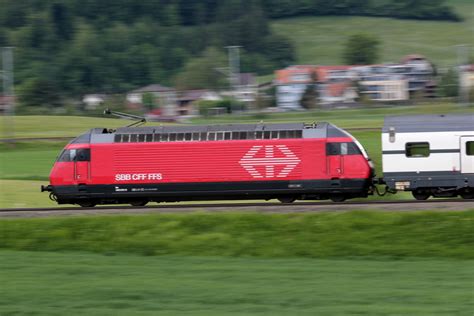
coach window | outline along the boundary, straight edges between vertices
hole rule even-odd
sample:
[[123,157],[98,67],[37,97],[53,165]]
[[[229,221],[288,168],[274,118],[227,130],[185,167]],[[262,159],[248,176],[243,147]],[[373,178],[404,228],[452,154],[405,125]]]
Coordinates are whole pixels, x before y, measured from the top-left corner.
[[154,134],[154,142],[160,142],[161,140],[161,134]]
[[152,142],[153,140],[153,134],[146,134],[146,142]]
[[263,137],[263,132],[259,131],[257,131],[256,134],[255,138],[258,139],[262,139]]
[[184,139],[184,133],[177,133],[176,136],[176,140],[179,141],[183,141]]
[[414,143],[406,143],[405,149],[406,157],[418,158],[421,157],[428,157],[430,154],[430,147],[428,142],[418,142]]
[[169,141],[176,141],[176,133],[170,133],[169,136]]
[[216,140],[223,140],[224,134],[223,132],[217,132],[216,135]]
[[137,142],[138,136],[137,134],[131,134],[130,137],[130,142]]
[[138,142],[145,142],[145,134],[139,134],[138,137]]
[[214,132],[209,132],[208,135],[208,140],[210,141],[214,141],[216,136],[216,133]]
[[466,142],[466,155],[470,156],[474,156],[474,141],[470,141]]
[[264,134],[264,139],[270,139],[271,137],[271,131],[265,131]]

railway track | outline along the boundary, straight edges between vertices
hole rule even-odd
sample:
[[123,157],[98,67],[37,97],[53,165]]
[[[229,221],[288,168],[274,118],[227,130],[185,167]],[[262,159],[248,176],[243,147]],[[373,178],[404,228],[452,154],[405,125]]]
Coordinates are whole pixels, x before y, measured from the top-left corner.
[[199,211],[214,212],[251,212],[274,213],[322,212],[327,212],[361,210],[396,211],[408,211],[431,210],[439,211],[474,210],[474,200],[450,199],[438,199],[436,200],[421,201],[411,200],[377,201],[353,201],[340,203],[328,202],[302,202],[287,204],[269,202],[263,203],[223,203],[167,204],[152,205],[143,207],[125,206],[101,206],[92,208],[72,207],[36,208],[12,208],[0,209],[0,217],[6,218],[25,217],[36,217],[59,216],[84,215],[129,214],[160,213],[186,213]]

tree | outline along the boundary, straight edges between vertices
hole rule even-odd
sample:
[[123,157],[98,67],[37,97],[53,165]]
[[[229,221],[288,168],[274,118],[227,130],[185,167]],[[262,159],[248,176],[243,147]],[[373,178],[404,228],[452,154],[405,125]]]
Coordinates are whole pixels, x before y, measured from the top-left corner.
[[311,73],[311,82],[307,85],[305,90],[300,100],[300,105],[305,109],[313,109],[317,108],[318,105],[319,95],[317,88],[317,84],[318,80],[316,72],[312,72],[314,73]]
[[379,49],[380,41],[376,38],[370,35],[366,34],[356,34],[349,37],[348,41],[346,42],[343,54],[343,58],[346,64],[354,65],[373,64],[378,60],[379,56]]
[[182,72],[178,74],[175,81],[178,88],[183,90],[188,89],[218,89],[227,85],[225,73],[220,73],[219,69],[226,67],[226,61],[225,54],[214,47],[210,47],[199,57],[190,59],[186,64]]
[[445,73],[441,76],[440,84],[441,92],[444,97],[454,97],[458,96],[459,90],[459,80],[457,71],[452,68]]
[[57,88],[53,82],[44,79],[38,78],[34,78],[25,82],[19,89],[19,100],[20,106],[33,107],[56,107],[60,105],[60,97]]

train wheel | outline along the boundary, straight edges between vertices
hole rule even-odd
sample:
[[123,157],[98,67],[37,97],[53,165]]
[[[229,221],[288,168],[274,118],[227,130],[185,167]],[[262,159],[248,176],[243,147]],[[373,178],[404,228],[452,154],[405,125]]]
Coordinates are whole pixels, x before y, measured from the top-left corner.
[[333,202],[343,202],[347,199],[346,198],[343,194],[333,194],[335,195],[331,195],[330,198]]
[[134,201],[129,204],[136,207],[138,207],[145,206],[148,202],[147,200],[137,200],[139,201]]
[[96,203],[92,201],[82,201],[77,204],[80,205],[82,207],[95,207],[96,205]]
[[297,199],[293,197],[281,197],[277,199],[279,200],[279,201],[284,204],[288,204],[292,203]]
[[474,191],[464,191],[460,193],[460,196],[464,199],[474,199]]
[[413,197],[417,200],[426,200],[430,197],[430,193],[422,190],[416,190],[412,192]]

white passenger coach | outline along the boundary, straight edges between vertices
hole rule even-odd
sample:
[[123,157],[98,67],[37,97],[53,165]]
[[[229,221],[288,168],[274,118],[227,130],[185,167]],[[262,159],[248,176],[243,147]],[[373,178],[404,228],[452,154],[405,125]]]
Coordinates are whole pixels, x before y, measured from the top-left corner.
[[474,198],[474,114],[429,115],[407,116],[386,116],[382,133],[382,155],[384,180],[390,189],[402,191],[411,191],[414,197],[419,200],[424,200],[430,197],[453,197],[459,195],[464,198]]

